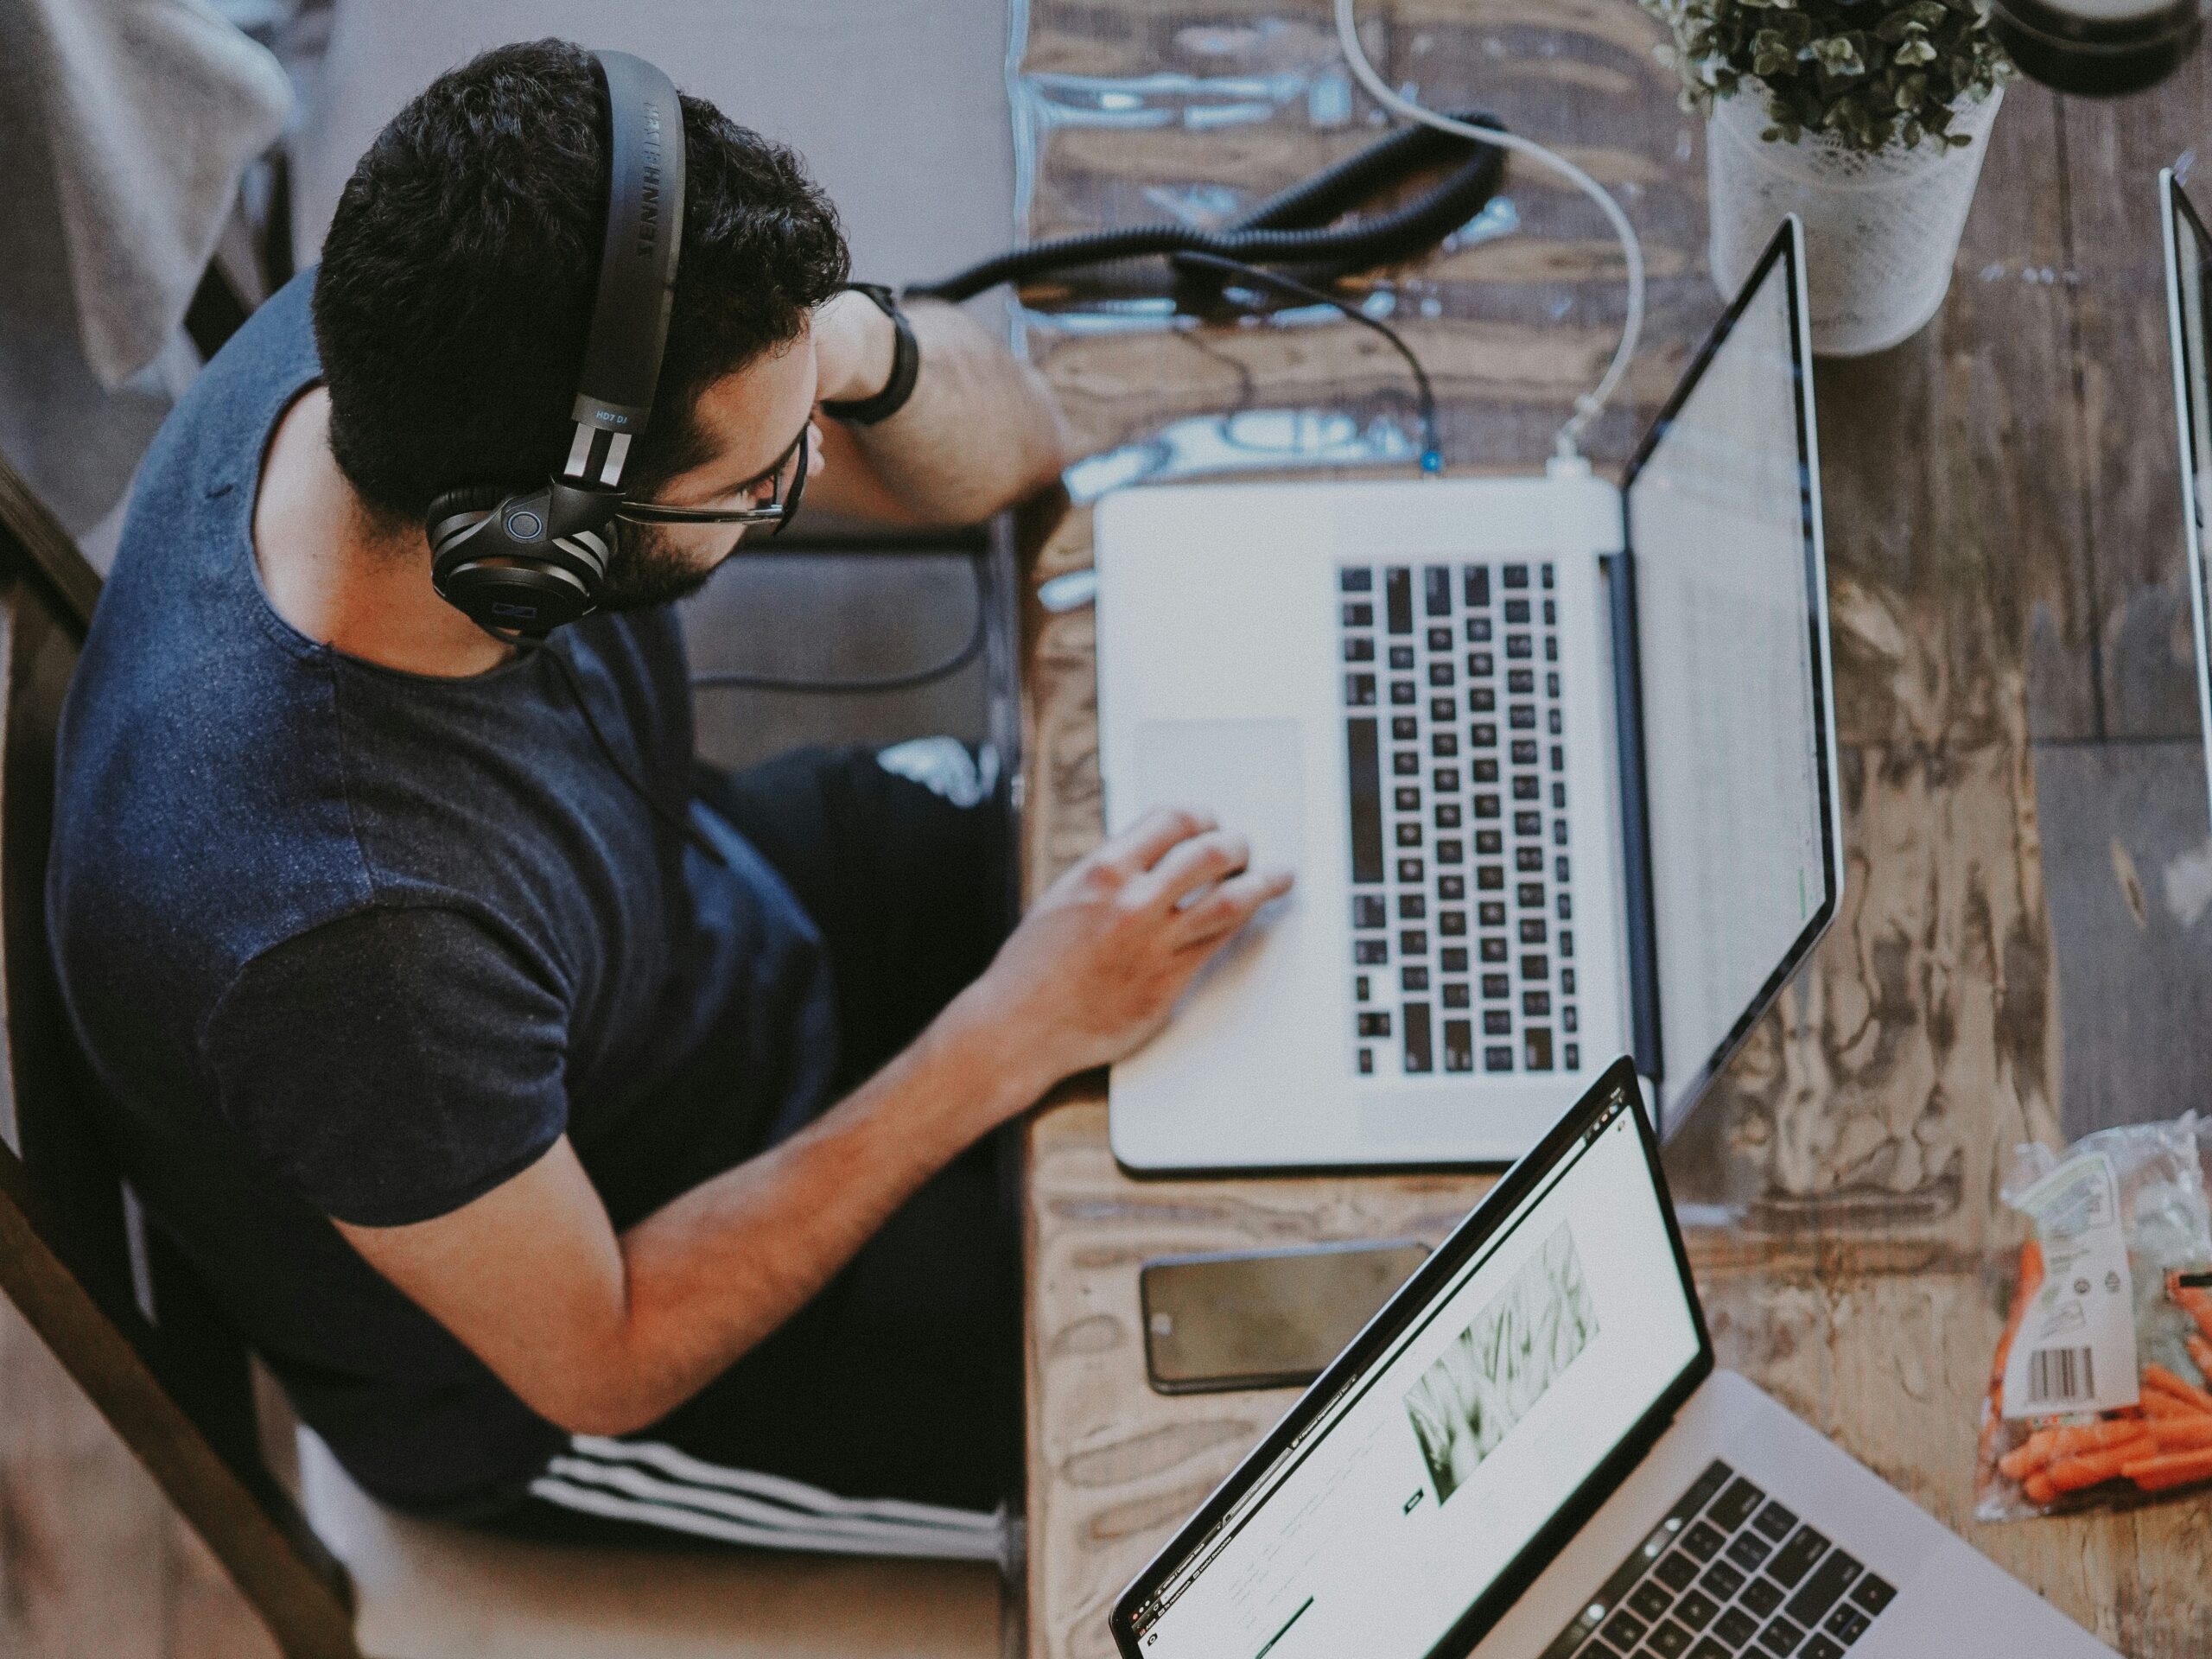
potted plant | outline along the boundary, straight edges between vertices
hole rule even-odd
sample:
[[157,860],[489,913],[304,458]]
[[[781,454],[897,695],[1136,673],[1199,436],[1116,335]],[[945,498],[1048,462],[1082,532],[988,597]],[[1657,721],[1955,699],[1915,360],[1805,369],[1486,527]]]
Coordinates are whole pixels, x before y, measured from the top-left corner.
[[1711,274],[1725,295],[1736,291],[1783,214],[1795,210],[1806,225],[1814,347],[1827,355],[1878,352],[1906,338],[1931,319],[1944,296],[1996,111],[2012,67],[1988,29],[1986,0],[1643,0],[1669,27],[1673,43],[1660,49],[1680,69],[1684,107],[1707,116]]

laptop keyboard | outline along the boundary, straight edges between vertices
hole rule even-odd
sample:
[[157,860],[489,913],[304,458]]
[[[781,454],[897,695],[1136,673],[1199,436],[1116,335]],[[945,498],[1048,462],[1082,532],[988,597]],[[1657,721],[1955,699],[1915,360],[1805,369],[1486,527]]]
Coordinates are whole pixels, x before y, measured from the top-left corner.
[[1657,1528],[1627,1558],[1539,1659],[1840,1659],[1896,1598],[1895,1588],[1725,1463],[1715,1460]]
[[1353,954],[1350,976],[1360,1075],[1575,1071],[1580,1068],[1555,569],[1550,562],[1339,567],[1338,578],[1351,830]]

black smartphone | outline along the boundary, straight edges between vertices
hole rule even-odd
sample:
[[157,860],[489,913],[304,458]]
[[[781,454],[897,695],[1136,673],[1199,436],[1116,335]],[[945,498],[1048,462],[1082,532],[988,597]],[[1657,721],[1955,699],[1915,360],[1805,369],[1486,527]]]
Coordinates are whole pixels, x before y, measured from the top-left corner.
[[1427,1255],[1427,1248],[1415,1240],[1319,1244],[1268,1251],[1197,1255],[1155,1260],[1141,1268],[1140,1283],[1149,1380],[1156,1391],[1173,1394],[1304,1385],[1320,1373]]

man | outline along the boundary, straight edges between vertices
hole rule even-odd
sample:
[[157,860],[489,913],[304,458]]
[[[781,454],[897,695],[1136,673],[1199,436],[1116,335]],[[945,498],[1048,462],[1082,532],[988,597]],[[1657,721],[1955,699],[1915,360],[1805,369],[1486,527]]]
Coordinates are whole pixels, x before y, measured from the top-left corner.
[[[988,812],[963,809],[861,753],[804,754],[733,778],[695,767],[676,601],[730,555],[741,532],[721,525],[623,525],[601,610],[524,653],[445,603],[432,587],[424,514],[450,488],[542,481],[564,453],[606,209],[607,94],[588,54],[553,41],[493,51],[433,84],[380,135],[346,189],[319,266],[272,299],[208,368],[149,454],[64,720],[49,913],[67,1005],[101,1084],[106,1125],[139,1192],[358,1480],[392,1503],[542,1531],[637,1524],[794,1547],[986,1555],[1017,1442],[1011,1251],[979,1143],[1063,1076],[1126,1054],[1158,1027],[1192,976],[1289,878],[1247,869],[1244,843],[1196,815],[1160,814],[1083,861],[1000,944]],[[836,219],[788,152],[686,99],[689,183],[666,358],[625,484],[643,502],[723,509],[787,500],[810,464],[812,501],[899,523],[972,521],[1045,484],[1064,462],[1058,416],[1039,379],[952,308],[913,308],[920,369],[904,406],[886,414],[897,328],[874,299],[849,290]]]

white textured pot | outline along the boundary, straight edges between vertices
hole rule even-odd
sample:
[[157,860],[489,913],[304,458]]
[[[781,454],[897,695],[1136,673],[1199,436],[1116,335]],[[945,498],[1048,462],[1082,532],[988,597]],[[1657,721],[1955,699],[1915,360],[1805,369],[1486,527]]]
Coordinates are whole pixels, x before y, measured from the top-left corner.
[[1748,86],[1717,102],[1707,124],[1711,272],[1724,296],[1738,291],[1784,213],[1797,213],[1806,226],[1811,331],[1815,352],[1848,357],[1882,350],[1909,337],[1934,316],[1946,292],[2003,89],[1957,111],[1951,128],[1973,140],[1964,147],[1890,146],[1873,153],[1851,148],[1826,135],[1807,134],[1796,143],[1762,139],[1770,124],[1758,87]]

